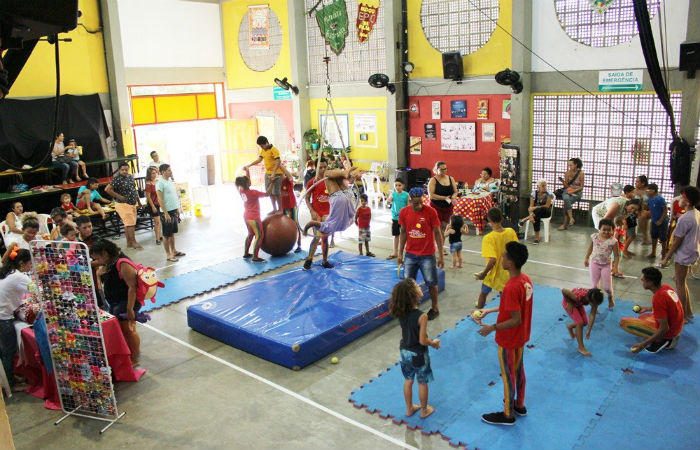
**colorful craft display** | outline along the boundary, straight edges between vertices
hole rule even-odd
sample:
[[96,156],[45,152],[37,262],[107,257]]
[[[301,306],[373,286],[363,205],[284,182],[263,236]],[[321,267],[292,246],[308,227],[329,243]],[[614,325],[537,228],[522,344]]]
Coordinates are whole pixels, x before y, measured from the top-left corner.
[[112,383],[111,369],[108,363],[100,323],[112,316],[101,311],[97,305],[87,247],[81,243],[67,243],[58,241],[32,241],[31,250],[37,296],[43,308],[53,365],[62,408],[66,413],[83,415],[103,419],[115,419],[119,416]]

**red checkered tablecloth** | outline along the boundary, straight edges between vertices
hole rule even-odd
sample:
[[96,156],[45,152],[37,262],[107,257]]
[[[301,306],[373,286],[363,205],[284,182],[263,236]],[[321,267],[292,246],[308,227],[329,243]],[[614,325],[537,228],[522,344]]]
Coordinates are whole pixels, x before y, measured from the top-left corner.
[[[453,213],[461,216],[465,219],[470,220],[476,228],[477,234],[481,234],[487,222],[486,218],[488,210],[495,206],[492,195],[489,193],[476,197],[459,197],[453,200]],[[430,205],[428,194],[424,195],[424,204]]]

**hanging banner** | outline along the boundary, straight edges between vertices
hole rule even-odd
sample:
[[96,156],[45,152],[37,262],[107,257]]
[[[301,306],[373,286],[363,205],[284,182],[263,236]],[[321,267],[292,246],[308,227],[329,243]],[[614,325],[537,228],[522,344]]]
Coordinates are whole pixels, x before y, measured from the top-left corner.
[[269,26],[269,6],[267,5],[248,6],[249,28],[249,41],[248,45],[250,49],[269,49],[269,39],[270,35]]
[[316,17],[321,33],[333,52],[337,55],[341,53],[345,45],[345,39],[348,34],[348,25],[349,21],[347,11],[345,0],[335,0],[316,12]]
[[610,6],[615,0],[591,0],[591,5],[594,11],[598,12],[599,14],[603,14]]
[[367,41],[377,21],[380,3],[380,0],[358,0],[358,11],[356,25],[358,35],[358,39],[361,44]]

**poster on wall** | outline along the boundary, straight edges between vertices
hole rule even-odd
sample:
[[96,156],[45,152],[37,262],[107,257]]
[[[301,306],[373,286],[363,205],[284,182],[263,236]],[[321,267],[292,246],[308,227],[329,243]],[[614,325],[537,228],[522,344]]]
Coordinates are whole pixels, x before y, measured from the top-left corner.
[[356,25],[359,43],[363,43],[367,41],[377,21],[378,15],[379,14],[380,0],[358,0],[358,11]]
[[419,102],[417,101],[412,101],[409,105],[409,116],[412,118],[419,118],[420,116],[420,111]]
[[476,151],[476,122],[441,122],[441,148],[444,150]]
[[436,140],[436,124],[434,123],[428,123],[424,124],[424,129],[425,139],[428,140]]
[[451,104],[451,118],[467,118],[466,107],[466,100],[455,100],[450,102]]
[[477,114],[477,119],[479,119],[483,120],[488,119],[488,99],[480,99],[479,101],[478,99]]
[[248,7],[249,27],[249,41],[248,45],[250,49],[269,49],[269,39],[270,35],[269,24],[269,5],[255,5]]
[[482,142],[495,142],[495,123],[482,123]]
[[353,116],[353,121],[354,133],[356,137],[354,145],[360,147],[377,147],[377,116],[373,114],[357,114]]
[[502,114],[502,118],[505,119],[510,119],[511,117],[511,100],[509,99],[505,99],[507,100],[503,100]]
[[440,120],[441,118],[441,101],[433,101],[432,104],[432,119],[435,120]]
[[[335,149],[341,149],[349,146],[349,119],[347,114],[335,114],[335,121],[332,115],[327,116],[321,113],[319,122],[325,140]],[[329,121],[326,123],[326,118]]]
[[422,138],[419,136],[410,136],[410,147],[409,147],[411,156],[412,155],[421,155],[422,151]]
[[[336,55],[340,55],[345,45],[345,40],[348,34],[349,22],[346,4],[345,0],[334,0],[333,2],[324,6],[320,9],[316,9],[316,18],[322,35],[332,50]],[[317,6],[321,3],[320,1]]]

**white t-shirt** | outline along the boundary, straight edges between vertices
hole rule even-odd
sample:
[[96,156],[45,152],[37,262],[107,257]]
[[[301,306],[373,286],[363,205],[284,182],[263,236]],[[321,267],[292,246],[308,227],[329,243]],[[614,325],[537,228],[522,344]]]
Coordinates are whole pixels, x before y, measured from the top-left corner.
[[15,310],[21,305],[25,294],[27,293],[27,287],[31,277],[24,273],[16,270],[0,281],[0,320],[6,320],[13,319]]

